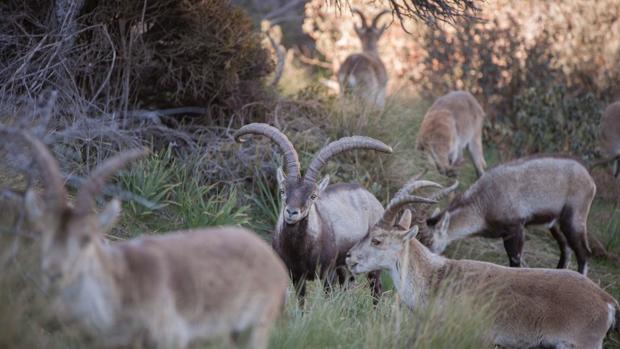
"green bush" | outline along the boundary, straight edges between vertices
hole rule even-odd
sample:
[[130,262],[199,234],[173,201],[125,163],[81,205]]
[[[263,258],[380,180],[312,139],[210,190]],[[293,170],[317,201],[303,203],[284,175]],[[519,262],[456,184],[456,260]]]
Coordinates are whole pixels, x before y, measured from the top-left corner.
[[560,153],[577,155],[583,158],[592,159],[595,155],[596,143],[602,107],[591,93],[574,96],[568,95],[565,86],[558,85],[550,87],[545,86],[527,88],[515,97],[515,130],[512,140],[516,155],[520,156],[535,153]]

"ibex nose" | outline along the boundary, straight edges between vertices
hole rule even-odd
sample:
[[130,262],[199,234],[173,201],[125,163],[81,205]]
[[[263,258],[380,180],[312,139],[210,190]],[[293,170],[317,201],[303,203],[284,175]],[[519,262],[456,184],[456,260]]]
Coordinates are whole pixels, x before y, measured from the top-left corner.
[[299,211],[294,209],[286,208],[286,212],[289,216],[293,216],[298,214],[299,212]]

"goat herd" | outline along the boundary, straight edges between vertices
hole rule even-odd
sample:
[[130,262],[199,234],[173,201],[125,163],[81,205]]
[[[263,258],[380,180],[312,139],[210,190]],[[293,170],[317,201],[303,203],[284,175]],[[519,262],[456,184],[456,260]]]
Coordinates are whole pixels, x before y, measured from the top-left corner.
[[[380,270],[388,271],[402,302],[412,309],[427,307],[432,296],[441,303],[451,294],[438,291],[446,286],[466,292],[482,285],[494,295],[482,300],[495,310],[487,335],[495,345],[507,348],[553,347],[558,348],[601,348],[608,330],[620,331],[620,308],[617,301],[586,277],[588,251],[587,218],[597,187],[585,166],[567,157],[534,156],[502,164],[486,172],[481,140],[484,112],[473,96],[465,91],[454,91],[438,99],[425,116],[417,138],[417,150],[425,154],[441,173],[453,175],[467,147],[479,178],[464,193],[454,196],[446,208],[429,213],[431,208],[457,189],[458,181],[448,187],[415,176],[396,193],[385,209],[373,194],[357,184],[329,184],[329,177],[317,178],[328,159],[352,149],[368,149],[391,154],[392,148],[378,140],[360,136],[346,137],[328,144],[314,156],[303,176],[296,149],[282,132],[266,124],[249,124],[239,129],[233,137],[243,143],[251,135],[265,136],[275,143],[284,156],[284,167],[277,170],[278,187],[283,202],[272,240],[273,249],[250,231],[236,227],[223,227],[145,236],[125,241],[108,243],[101,237],[115,225],[120,213],[120,203],[115,198],[97,212],[95,202],[106,181],[128,163],[148,153],[141,149],[120,153],[98,166],[78,190],[73,205],[69,204],[60,168],[48,148],[29,132],[6,127],[0,128],[2,139],[19,139],[28,145],[42,177],[43,194],[28,188],[23,201],[30,225],[41,233],[41,268],[46,286],[54,291],[53,309],[63,318],[76,321],[104,346],[141,345],[160,348],[185,348],[191,343],[222,335],[251,348],[267,348],[270,330],[282,310],[291,278],[303,303],[306,281],[319,277],[329,286],[346,283],[352,274],[367,273],[375,302],[382,294]],[[478,261],[448,259],[439,255],[450,242],[474,235],[503,239],[510,266],[520,268],[525,225],[546,224],[561,249],[557,269],[511,268]],[[603,117],[601,146],[606,158],[597,164],[614,161],[614,175],[619,175],[618,162],[620,154],[620,102],[608,108]],[[377,16],[369,27],[360,12],[364,26],[357,29],[367,51],[376,51],[376,41],[385,28],[376,29]],[[359,67],[364,59],[379,71],[372,52],[343,65],[341,83],[357,81],[346,66]],[[579,273],[565,270],[573,250]],[[430,195],[414,194],[422,189],[433,190]]]

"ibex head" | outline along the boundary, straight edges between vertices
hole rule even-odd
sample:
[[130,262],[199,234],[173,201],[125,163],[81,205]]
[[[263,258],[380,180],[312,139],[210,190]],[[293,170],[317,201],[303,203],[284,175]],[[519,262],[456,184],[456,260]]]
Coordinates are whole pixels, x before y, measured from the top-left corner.
[[[405,247],[405,243],[418,235],[419,229],[417,225],[412,225],[412,210],[403,208],[412,204],[436,204],[441,198],[449,193],[455,186],[443,189],[435,193],[431,197],[427,198],[409,194],[409,192],[425,187],[443,188],[439,184],[429,181],[419,180],[419,175],[413,178],[401,188],[388,205],[381,219],[369,232],[366,237],[353,247],[347,255],[346,263],[353,273],[362,273],[380,269],[388,269],[396,263]],[[396,219],[400,211],[404,211],[397,224]]]
[[[421,242],[433,252],[439,254],[443,252],[447,246],[449,240],[448,235],[452,213],[447,209],[441,211],[438,207],[435,210],[426,221],[427,228],[418,238]],[[455,190],[459,184],[457,180],[453,185],[441,191],[442,197]],[[454,201],[459,201],[458,199]]]
[[42,258],[41,266],[44,277],[44,286],[59,286],[71,280],[86,263],[88,256],[93,253],[93,241],[114,226],[120,214],[120,202],[115,199],[108,203],[101,212],[95,212],[95,198],[100,192],[107,179],[130,161],[146,154],[145,149],[140,149],[124,152],[108,160],[99,166],[80,187],[73,207],[68,203],[64,182],[58,164],[48,149],[43,143],[27,132],[23,131],[2,129],[0,133],[20,136],[31,148],[42,178],[44,192],[41,198],[32,187],[26,191],[24,203],[29,222],[41,234]]
[[361,26],[354,25],[354,29],[360,40],[364,51],[375,52],[377,51],[377,43],[381,36],[384,32],[387,27],[386,23],[380,27],[381,28],[377,27],[378,21],[380,17],[390,12],[389,10],[385,10],[376,15],[372,20],[371,24],[369,26],[364,15],[361,11],[357,9],[353,9],[352,12],[357,14],[360,18],[361,22]]
[[316,201],[329,184],[329,176],[325,176],[321,181],[317,182],[317,177],[320,171],[330,158],[345,151],[355,149],[370,149],[391,154],[392,148],[379,141],[368,137],[357,136],[345,137],[328,144],[315,155],[307,169],[305,176],[301,176],[300,164],[296,150],[286,136],[274,127],[261,123],[254,123],[242,127],[235,133],[234,138],[239,142],[243,142],[242,136],[249,134],[263,135],[278,145],[284,156],[286,172],[282,168],[278,168],[278,184],[283,203],[282,214],[284,221],[288,224],[295,224],[307,217],[310,210]]

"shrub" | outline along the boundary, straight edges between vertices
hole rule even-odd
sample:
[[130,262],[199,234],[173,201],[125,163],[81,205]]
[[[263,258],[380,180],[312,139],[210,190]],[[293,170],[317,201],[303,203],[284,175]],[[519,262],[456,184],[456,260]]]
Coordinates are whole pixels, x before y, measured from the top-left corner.
[[523,90],[519,95],[515,96],[515,130],[512,141],[516,154],[520,156],[535,153],[556,153],[575,154],[586,159],[594,158],[598,131],[598,127],[601,116],[601,106],[592,93],[574,96],[568,95],[565,86],[559,85],[550,87],[533,87]]
[[[250,19],[243,11],[226,0],[213,0],[101,1],[87,0],[76,2],[42,0],[32,7],[11,3],[0,7],[3,55],[0,59],[0,84],[2,102],[13,104],[23,95],[35,96],[50,88],[60,89],[60,101],[63,107],[68,104],[72,110],[78,105],[83,108],[80,114],[101,113],[123,113],[136,108],[167,108],[187,105],[205,107],[207,118],[199,121],[206,124],[217,123],[227,124],[231,114],[250,102],[267,97],[261,80],[273,70],[273,63],[267,50],[263,47],[261,34],[254,29]],[[64,3],[72,9],[65,18],[57,19],[58,7]],[[260,116],[260,110],[250,108],[247,115]],[[258,115],[248,114],[254,110]]]

